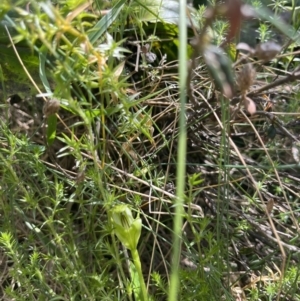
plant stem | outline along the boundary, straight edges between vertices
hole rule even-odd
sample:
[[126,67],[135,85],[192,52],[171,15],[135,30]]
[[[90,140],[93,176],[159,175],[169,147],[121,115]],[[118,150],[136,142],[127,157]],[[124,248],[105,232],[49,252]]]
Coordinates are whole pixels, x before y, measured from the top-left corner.
[[148,301],[148,298],[147,291],[143,276],[142,271],[140,259],[137,249],[136,249],[131,250],[131,251],[133,262],[135,266],[136,270],[138,274],[140,285],[140,296],[141,300],[146,301]]
[[187,61],[187,25],[186,20],[187,8],[186,0],[179,0],[180,14],[179,42],[180,40],[179,57],[179,79],[180,101],[179,130],[177,162],[177,173],[176,190],[175,213],[173,229],[174,229],[172,252],[172,259],[170,283],[168,300],[173,301],[178,300],[178,294],[180,285],[179,274],[179,267],[182,239],[182,232],[183,216],[184,210],[183,208],[185,193],[186,157],[187,141],[187,134],[185,113],[186,99],[187,69],[186,63]]

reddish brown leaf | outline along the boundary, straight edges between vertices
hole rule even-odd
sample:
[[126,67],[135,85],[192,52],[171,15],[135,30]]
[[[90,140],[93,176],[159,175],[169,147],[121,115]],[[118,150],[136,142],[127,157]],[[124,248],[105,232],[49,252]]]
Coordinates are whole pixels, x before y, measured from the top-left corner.
[[231,41],[238,33],[240,29],[243,16],[241,10],[242,6],[242,2],[239,0],[227,0],[225,1],[226,11],[226,16],[228,20],[230,28],[227,34],[226,41],[227,43]]

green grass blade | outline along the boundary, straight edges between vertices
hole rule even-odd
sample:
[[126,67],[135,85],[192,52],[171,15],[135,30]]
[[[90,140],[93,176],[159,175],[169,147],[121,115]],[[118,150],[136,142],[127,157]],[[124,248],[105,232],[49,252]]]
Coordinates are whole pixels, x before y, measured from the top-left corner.
[[52,93],[46,74],[45,66],[47,58],[46,56],[48,51],[46,46],[42,46],[40,49],[39,54],[39,75],[43,85],[47,93]]
[[47,123],[48,127],[47,128],[47,142],[49,146],[52,145],[56,137],[56,133],[57,119],[56,115],[50,115],[48,118]]
[[107,31],[110,26],[117,18],[122,10],[123,7],[126,1],[125,0],[121,0],[110,10],[108,14],[103,17],[94,27],[94,28],[89,31],[88,35],[89,41],[90,39],[91,44],[93,44]]

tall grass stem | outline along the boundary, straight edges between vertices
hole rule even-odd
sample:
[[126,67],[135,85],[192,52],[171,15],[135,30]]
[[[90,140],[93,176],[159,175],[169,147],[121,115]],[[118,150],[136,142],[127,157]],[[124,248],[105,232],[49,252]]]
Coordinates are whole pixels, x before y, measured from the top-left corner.
[[179,3],[180,14],[179,19],[179,80],[180,98],[179,132],[178,152],[177,159],[177,171],[176,192],[175,209],[174,228],[172,262],[171,276],[170,280],[169,301],[175,301],[177,298],[179,287],[179,266],[181,247],[182,236],[183,210],[185,183],[186,165],[185,167],[186,155],[186,143],[187,137],[185,115],[186,93],[187,65],[187,16],[186,9],[187,11],[186,0],[180,0]]

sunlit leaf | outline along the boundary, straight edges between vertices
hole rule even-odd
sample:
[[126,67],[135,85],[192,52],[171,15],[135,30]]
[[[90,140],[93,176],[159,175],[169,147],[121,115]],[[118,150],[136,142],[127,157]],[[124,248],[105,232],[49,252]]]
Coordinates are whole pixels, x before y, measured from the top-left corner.
[[[137,12],[139,20],[143,22],[159,22],[157,21],[173,24],[179,24],[179,2],[176,0],[148,0],[144,1],[135,1],[133,6]],[[188,15],[186,19],[187,21],[187,26],[191,26],[191,21]],[[189,6],[187,8],[191,14],[195,9]],[[192,19],[193,26],[198,28],[197,22],[195,22]]]
[[44,45],[40,48],[39,57],[39,72],[40,78],[45,89],[47,93],[53,94],[47,77],[46,74],[45,64],[46,64],[48,50],[46,46]]
[[116,81],[118,80],[120,76],[123,72],[125,64],[125,61],[122,62],[115,68],[113,72],[113,76]]
[[237,49],[235,44],[233,43],[229,43],[226,50],[227,50],[227,53],[232,61],[234,61],[236,57]]

